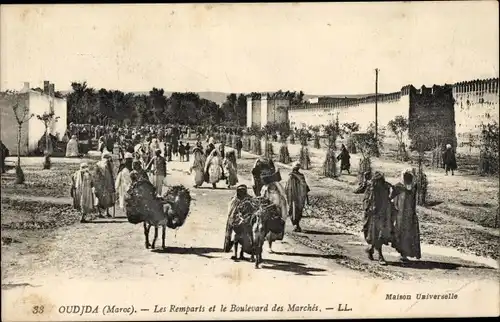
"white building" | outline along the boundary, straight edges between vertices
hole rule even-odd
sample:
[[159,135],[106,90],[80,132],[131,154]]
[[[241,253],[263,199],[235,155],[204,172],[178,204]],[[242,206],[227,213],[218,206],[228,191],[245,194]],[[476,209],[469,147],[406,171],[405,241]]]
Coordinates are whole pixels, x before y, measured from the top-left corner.
[[[50,125],[50,133],[58,138],[58,140],[62,140],[67,128],[67,102],[65,98],[56,98],[54,95],[56,87],[45,80],[44,85],[43,92],[30,89],[30,84],[26,81],[23,88],[17,95],[17,101],[20,105],[20,109],[28,108],[29,114],[35,114],[29,121],[24,123],[22,127],[21,148],[21,155],[26,155],[30,154],[36,150],[39,141],[44,134],[45,130],[44,124],[36,116],[53,111],[58,120]],[[1,122],[0,132],[2,141],[10,151],[10,155],[17,155],[17,142],[18,124],[10,102],[4,99],[0,100]]]

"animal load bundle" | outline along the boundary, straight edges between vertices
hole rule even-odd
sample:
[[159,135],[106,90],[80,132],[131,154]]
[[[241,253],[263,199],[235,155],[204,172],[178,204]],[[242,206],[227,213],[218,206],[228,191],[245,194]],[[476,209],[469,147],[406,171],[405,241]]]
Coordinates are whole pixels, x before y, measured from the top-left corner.
[[265,185],[275,182],[280,182],[282,179],[280,174],[280,170],[279,169],[274,172],[266,172],[263,170],[261,175],[262,183]]
[[148,218],[154,218],[163,216],[163,206],[159,199],[156,196],[156,191],[154,186],[149,180],[139,180],[131,185],[127,192],[125,200],[126,208],[126,215],[129,222],[133,224],[137,224],[143,222]]
[[[238,244],[241,245],[240,259],[244,259],[243,252],[251,255],[251,261],[255,261],[256,269],[262,261],[262,247],[268,233],[271,232],[278,234],[283,233],[285,228],[285,223],[278,208],[272,201],[265,197],[253,197],[245,200],[238,205],[235,210],[232,217],[228,218],[228,224],[235,233],[234,244],[234,254],[233,259],[237,259],[238,249]],[[226,252],[230,251],[232,244],[225,242],[224,249]]]
[[[126,215],[129,222],[133,224],[137,224],[143,222],[144,226],[145,242],[146,248],[155,248],[155,244],[158,234],[158,227],[162,225],[162,247],[165,248],[166,227],[172,229],[176,229],[183,226],[190,210],[191,197],[188,189],[181,185],[177,185],[169,188],[161,197],[156,197],[156,189],[151,182],[144,180],[139,180],[131,185],[127,193],[126,200]],[[149,242],[149,231],[152,225],[155,229],[154,239],[151,245]]]

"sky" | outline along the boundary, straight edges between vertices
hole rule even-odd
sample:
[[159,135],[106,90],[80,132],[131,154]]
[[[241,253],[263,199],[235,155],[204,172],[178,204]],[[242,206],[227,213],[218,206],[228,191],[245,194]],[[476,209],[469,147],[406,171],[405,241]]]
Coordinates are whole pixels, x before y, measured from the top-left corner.
[[2,5],[0,9],[0,89],[21,89],[24,81],[29,81],[31,87],[41,87],[45,79],[56,84],[56,90],[68,90],[72,81],[86,81],[91,87],[134,91],[147,91],[154,87],[172,91],[192,91],[251,92],[283,90],[302,90],[307,94],[362,94],[375,92],[375,68],[379,68],[379,93],[395,92],[408,83],[418,87],[499,76],[499,21],[497,1],[466,1],[458,2],[250,4],[106,5]]

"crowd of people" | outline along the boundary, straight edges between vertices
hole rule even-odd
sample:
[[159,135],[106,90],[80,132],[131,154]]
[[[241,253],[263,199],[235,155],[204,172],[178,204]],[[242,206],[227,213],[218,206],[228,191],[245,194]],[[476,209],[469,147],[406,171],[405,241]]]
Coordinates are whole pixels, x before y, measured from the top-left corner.
[[[98,149],[102,155],[102,160],[96,163],[94,173],[90,175],[88,164],[83,164],[73,177],[72,194],[76,207],[82,211],[82,222],[87,221],[87,217],[96,207],[100,217],[104,217],[99,210],[106,210],[106,215],[110,217],[109,211],[117,202],[120,208],[125,208],[125,196],[131,184],[139,180],[148,180],[155,186],[157,195],[161,196],[166,183],[167,164],[174,160],[181,162],[191,161],[188,173],[193,176],[195,189],[208,182],[215,190],[219,181],[225,181],[228,188],[236,186],[236,195],[230,202],[228,222],[234,217],[237,205],[249,198],[248,186],[239,184],[237,159],[241,157],[241,139],[234,149],[227,150],[224,141],[218,143],[212,135],[202,140],[202,131],[194,132],[196,141],[192,149],[188,142],[184,143],[180,140],[184,137],[192,139],[191,128],[153,127],[125,129],[95,127],[95,138],[98,138]],[[414,170],[410,169],[402,173],[400,183],[393,185],[386,181],[383,172],[365,173],[363,185],[356,192],[364,194],[365,225],[363,229],[366,241],[370,246],[367,250],[368,257],[373,261],[376,250],[381,264],[386,264],[382,251],[382,245],[390,245],[400,253],[402,262],[410,257],[421,258],[419,225],[416,213],[416,187]],[[296,232],[302,231],[300,223],[305,206],[309,203],[309,188],[304,175],[300,172],[301,162],[295,162],[284,187],[279,182],[281,178],[273,178],[277,173],[272,160],[261,157],[255,163],[251,172],[253,180],[253,192],[255,196],[264,196],[273,202],[285,218],[289,216]],[[456,162],[452,150],[448,147],[443,156],[443,162],[447,173],[456,169]],[[77,134],[73,134],[68,143],[67,156],[81,156]],[[341,162],[340,170],[350,172],[350,154],[343,144],[338,158]],[[119,165],[117,175],[114,174],[112,155],[118,155]],[[270,233],[269,247],[274,240],[281,240],[283,235]]]

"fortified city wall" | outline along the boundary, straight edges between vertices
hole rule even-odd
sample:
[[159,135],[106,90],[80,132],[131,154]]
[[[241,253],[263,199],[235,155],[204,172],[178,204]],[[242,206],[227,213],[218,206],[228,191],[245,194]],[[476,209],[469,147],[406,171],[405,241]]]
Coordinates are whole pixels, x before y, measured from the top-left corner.
[[[469,145],[469,141],[477,139],[481,123],[494,119],[498,121],[499,115],[499,78],[460,82],[453,85],[435,86],[428,88],[424,86],[418,89],[411,85],[404,86],[399,92],[378,95],[378,122],[380,127],[385,127],[390,120],[399,115],[408,117],[410,125],[410,132],[414,132],[416,125],[426,123],[426,128],[437,133],[442,138],[446,138],[460,147]],[[363,97],[365,98],[351,99],[329,103],[306,103],[299,106],[294,106],[289,109],[288,115],[291,126],[299,128],[304,126],[324,125],[336,120],[337,115],[340,123],[349,122],[358,122],[363,132],[375,118],[375,96]]]

